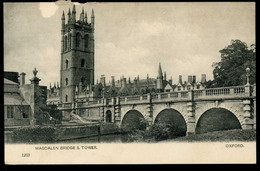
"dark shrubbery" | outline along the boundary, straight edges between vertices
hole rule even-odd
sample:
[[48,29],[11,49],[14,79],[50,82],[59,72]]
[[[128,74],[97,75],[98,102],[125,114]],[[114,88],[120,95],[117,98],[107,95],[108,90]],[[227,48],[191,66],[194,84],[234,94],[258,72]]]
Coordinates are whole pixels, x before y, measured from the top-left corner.
[[180,135],[178,135],[176,134],[174,129],[171,125],[163,123],[154,123],[149,129],[143,130],[136,129],[131,131],[128,135],[127,140],[129,142],[154,142],[164,140],[171,138],[175,138]]
[[37,127],[33,127],[19,128],[14,130],[13,133],[13,142],[18,143],[39,143],[50,142],[54,142],[55,140],[56,135],[55,134],[55,128],[53,127],[41,127],[35,126]]

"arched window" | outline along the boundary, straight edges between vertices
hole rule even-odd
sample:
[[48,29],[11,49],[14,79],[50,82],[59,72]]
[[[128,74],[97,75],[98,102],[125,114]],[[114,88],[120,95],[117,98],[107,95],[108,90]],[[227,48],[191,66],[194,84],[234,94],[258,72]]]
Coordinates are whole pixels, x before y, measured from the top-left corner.
[[85,65],[85,60],[83,59],[81,59],[81,67],[84,67]]
[[69,34],[68,39],[68,49],[71,49],[71,34]]
[[85,48],[88,48],[89,44],[88,46],[89,40],[89,35],[85,35],[84,39],[85,43]]
[[76,36],[76,47],[80,47],[81,37],[80,33],[77,33]]
[[64,49],[66,52],[67,48],[67,36],[65,36],[64,41]]
[[68,78],[65,79],[65,84],[68,85]]
[[65,64],[65,68],[68,69],[68,60],[66,60]]
[[85,83],[85,78],[83,77],[82,76],[81,81],[82,85],[86,84]]
[[68,102],[68,95],[65,95],[65,102]]

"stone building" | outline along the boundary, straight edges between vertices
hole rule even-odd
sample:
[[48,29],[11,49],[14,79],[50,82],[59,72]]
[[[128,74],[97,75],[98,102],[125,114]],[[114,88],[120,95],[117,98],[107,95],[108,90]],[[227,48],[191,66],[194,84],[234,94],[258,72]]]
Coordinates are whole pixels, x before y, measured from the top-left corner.
[[[42,124],[49,119],[49,115],[45,112],[46,107],[47,93],[47,86],[39,86],[40,78],[36,77],[38,70],[37,72],[36,67],[33,72],[35,76],[30,80],[32,84],[25,84],[25,73],[20,73],[20,80],[18,80],[19,77],[18,72],[5,72],[4,77],[4,123],[6,127],[11,126],[21,126],[38,125]],[[16,80],[17,82],[11,81]]]

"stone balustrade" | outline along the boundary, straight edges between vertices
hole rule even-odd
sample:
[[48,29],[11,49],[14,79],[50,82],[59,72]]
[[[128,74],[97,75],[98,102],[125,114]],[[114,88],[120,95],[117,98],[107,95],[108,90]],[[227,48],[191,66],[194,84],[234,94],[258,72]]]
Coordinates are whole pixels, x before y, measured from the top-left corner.
[[[107,105],[132,104],[149,103],[152,101],[151,100],[156,103],[158,102],[177,101],[183,101],[212,99],[216,99],[221,98],[221,99],[230,98],[237,98],[242,97],[240,98],[251,96],[255,96],[256,89],[256,85],[252,85],[251,87],[249,86],[237,86],[229,87],[211,88],[200,90],[190,90],[175,92],[170,92],[156,93],[140,95],[128,96],[111,98],[99,99],[93,101],[81,102],[77,102],[77,107],[83,107],[100,106]],[[63,103],[62,106],[64,108],[71,108],[73,104],[69,103]]]

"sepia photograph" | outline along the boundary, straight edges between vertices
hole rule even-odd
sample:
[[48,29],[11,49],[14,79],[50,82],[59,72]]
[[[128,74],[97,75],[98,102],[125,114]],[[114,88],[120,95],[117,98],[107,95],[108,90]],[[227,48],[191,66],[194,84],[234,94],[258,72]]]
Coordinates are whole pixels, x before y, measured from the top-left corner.
[[62,0],[54,2],[3,3],[4,95],[4,128],[5,164],[161,164],[256,163],[256,81],[255,2],[97,2],[83,3]]

